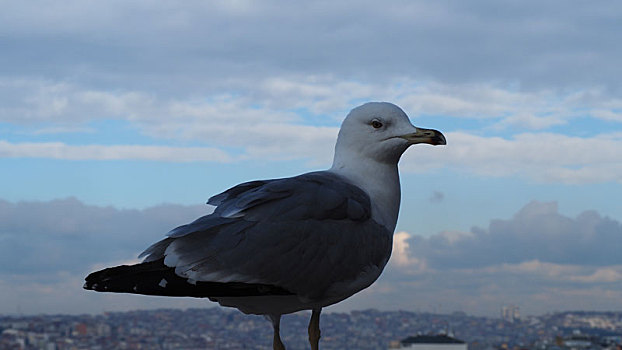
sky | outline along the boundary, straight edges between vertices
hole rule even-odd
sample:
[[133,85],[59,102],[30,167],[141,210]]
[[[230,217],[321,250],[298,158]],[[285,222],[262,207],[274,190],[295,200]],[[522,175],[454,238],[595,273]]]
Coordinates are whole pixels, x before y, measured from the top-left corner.
[[337,312],[369,308],[438,312],[462,311],[476,315],[497,316],[502,305],[517,305],[524,315],[566,310],[621,310],[622,304],[622,114],[622,48],[618,43],[622,28],[621,2],[515,1],[305,1],[72,1],[0,1],[0,288],[0,314],[81,313],[164,307],[213,307],[206,300],[101,294],[82,290],[83,279],[90,271],[118,264],[137,262],[136,255],[171,229],[207,213],[206,199],[242,181],[289,176],[330,167],[338,127],[349,110],[367,101],[390,101],[402,107],[415,125],[443,131],[448,146],[414,145],[400,161],[402,201],[391,260],[380,279],[370,288],[327,310]]

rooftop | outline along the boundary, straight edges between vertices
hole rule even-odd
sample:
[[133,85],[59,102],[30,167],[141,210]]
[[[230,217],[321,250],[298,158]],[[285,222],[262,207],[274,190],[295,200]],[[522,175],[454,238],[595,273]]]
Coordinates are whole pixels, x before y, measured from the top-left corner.
[[421,335],[413,336],[406,338],[401,341],[402,344],[416,344],[414,343],[421,344],[463,344],[466,342],[451,337],[443,334],[439,335]]

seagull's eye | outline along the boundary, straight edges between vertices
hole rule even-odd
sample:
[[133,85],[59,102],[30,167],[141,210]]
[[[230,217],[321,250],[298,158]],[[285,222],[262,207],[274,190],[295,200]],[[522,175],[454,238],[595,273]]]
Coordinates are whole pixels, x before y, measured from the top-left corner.
[[383,125],[383,123],[377,119],[373,119],[371,122],[371,126],[376,129],[378,129],[382,127]]

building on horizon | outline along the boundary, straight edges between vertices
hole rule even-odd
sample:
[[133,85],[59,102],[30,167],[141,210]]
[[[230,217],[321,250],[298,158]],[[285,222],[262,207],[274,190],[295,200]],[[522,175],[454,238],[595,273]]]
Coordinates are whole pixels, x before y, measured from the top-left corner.
[[520,320],[520,316],[519,307],[514,305],[503,305],[501,309],[501,316],[502,320],[507,321],[505,322],[513,323]]
[[445,334],[439,334],[437,335],[420,335],[408,337],[398,342],[395,342],[390,345],[390,349],[428,350],[467,350],[467,343],[461,340],[449,336]]

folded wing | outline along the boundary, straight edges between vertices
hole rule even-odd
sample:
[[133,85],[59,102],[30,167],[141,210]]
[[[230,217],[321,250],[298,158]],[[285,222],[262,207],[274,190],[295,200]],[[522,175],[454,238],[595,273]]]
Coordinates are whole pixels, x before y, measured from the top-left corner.
[[[174,269],[175,274],[193,284],[208,282],[227,283],[241,283],[273,286],[311,300],[326,297],[334,284],[366,284],[355,289],[360,290],[372,282],[383,268],[390,256],[393,234],[372,219],[369,196],[359,188],[330,172],[314,172],[290,178],[243,183],[211,198],[208,203],[217,206],[213,213],[170,231],[168,237],[148,248],[143,254],[146,263],[163,259],[164,265]],[[367,283],[369,272],[376,275]]]

